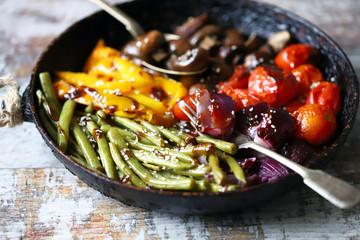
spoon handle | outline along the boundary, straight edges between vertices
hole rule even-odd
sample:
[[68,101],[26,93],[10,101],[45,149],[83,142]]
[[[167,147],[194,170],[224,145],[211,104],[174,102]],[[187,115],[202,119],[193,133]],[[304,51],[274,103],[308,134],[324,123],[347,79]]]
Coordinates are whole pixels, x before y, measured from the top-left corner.
[[315,170],[306,168],[261,145],[251,141],[249,141],[239,145],[239,148],[251,148],[272,158],[296,172],[303,178],[303,182],[312,189],[326,199],[336,206],[340,208],[350,208],[356,205],[360,202],[360,191],[348,183],[330,175],[320,170]]
[[104,0],[89,0],[92,2],[97,5],[115,18],[125,25],[126,28],[130,33],[133,37],[135,39],[145,34],[145,32],[138,22],[137,22],[125,13],[119,9],[111,5],[107,2]]
[[360,202],[360,191],[346,182],[330,175],[323,171],[317,170],[307,169],[305,176],[302,176],[304,183],[322,196],[336,206],[343,208],[350,208],[356,205]]

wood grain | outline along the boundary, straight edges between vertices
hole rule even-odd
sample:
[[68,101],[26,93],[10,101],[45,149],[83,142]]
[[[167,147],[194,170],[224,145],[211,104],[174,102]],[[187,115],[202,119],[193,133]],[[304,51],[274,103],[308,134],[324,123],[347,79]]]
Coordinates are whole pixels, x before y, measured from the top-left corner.
[[[30,123],[26,123],[14,129],[1,129],[0,148],[0,239],[360,239],[360,206],[349,210],[339,210],[304,186],[300,186],[293,191],[261,206],[238,213],[206,216],[192,215],[177,216],[128,206],[102,195],[79,180],[64,168],[53,155],[41,138],[34,125]],[[97,10],[92,3],[82,0],[16,0],[0,0],[0,64],[0,75],[11,73],[15,76],[23,91],[29,82],[31,70],[42,51],[56,36],[76,21]],[[316,24],[338,42],[348,55],[360,76],[360,0],[329,0],[325,1],[319,0],[262,0],[289,10]],[[352,183],[360,188],[360,120],[358,116],[355,126],[347,141],[334,160],[329,163],[325,170],[330,173]],[[0,97],[4,91],[0,89]]]
[[315,239],[326,238],[339,239],[360,238],[360,207],[349,210],[339,210],[306,188],[299,187],[289,194],[274,200],[264,206],[234,214],[201,216],[195,215],[180,216],[144,210],[136,207],[130,207],[104,196],[92,189],[62,168],[48,168],[46,169],[0,169],[0,174],[3,180],[0,184],[0,195],[4,197],[0,201],[0,227],[1,233],[10,238],[45,239],[55,238],[60,239],[82,238],[87,239],[179,239],[197,239],[201,238],[218,239],[290,238],[295,239]]

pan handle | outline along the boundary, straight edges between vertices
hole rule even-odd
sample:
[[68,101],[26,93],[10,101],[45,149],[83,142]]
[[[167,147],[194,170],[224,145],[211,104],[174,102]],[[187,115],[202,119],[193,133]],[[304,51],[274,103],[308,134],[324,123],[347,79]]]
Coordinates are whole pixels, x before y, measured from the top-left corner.
[[31,88],[30,83],[26,88],[22,95],[21,104],[22,111],[23,121],[28,122],[34,122],[31,103],[31,95],[30,90],[31,92]]

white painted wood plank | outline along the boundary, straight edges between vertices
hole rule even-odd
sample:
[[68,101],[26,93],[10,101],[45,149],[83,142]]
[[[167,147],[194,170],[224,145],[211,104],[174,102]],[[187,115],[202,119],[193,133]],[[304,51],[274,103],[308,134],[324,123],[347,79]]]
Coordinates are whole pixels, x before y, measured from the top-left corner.
[[241,213],[203,216],[180,216],[130,207],[107,197],[88,187],[65,169],[57,168],[45,169],[0,169],[0,238],[19,238],[23,237],[34,239],[61,239],[82,238],[91,239],[100,237],[104,239],[222,239],[232,238],[253,239],[341,239],[360,238],[360,207],[349,210],[339,210],[305,187],[296,188],[293,192],[273,200],[255,209],[250,209]]

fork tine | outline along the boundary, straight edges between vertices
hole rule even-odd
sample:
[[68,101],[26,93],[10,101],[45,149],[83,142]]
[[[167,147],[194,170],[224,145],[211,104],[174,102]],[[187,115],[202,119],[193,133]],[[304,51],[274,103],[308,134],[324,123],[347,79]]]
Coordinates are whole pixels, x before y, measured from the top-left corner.
[[[194,118],[196,118],[196,114],[197,115],[195,111],[184,101],[185,102],[183,102],[186,107],[190,112]],[[194,105],[196,106],[195,103]]]
[[193,106],[197,106],[197,102],[192,98],[190,98],[190,101],[195,105]]
[[186,110],[183,106],[179,106],[180,108],[184,113],[190,120],[195,127],[197,123],[193,115],[190,115],[192,114],[188,112],[189,107],[193,112],[193,110],[186,104],[185,103]]

